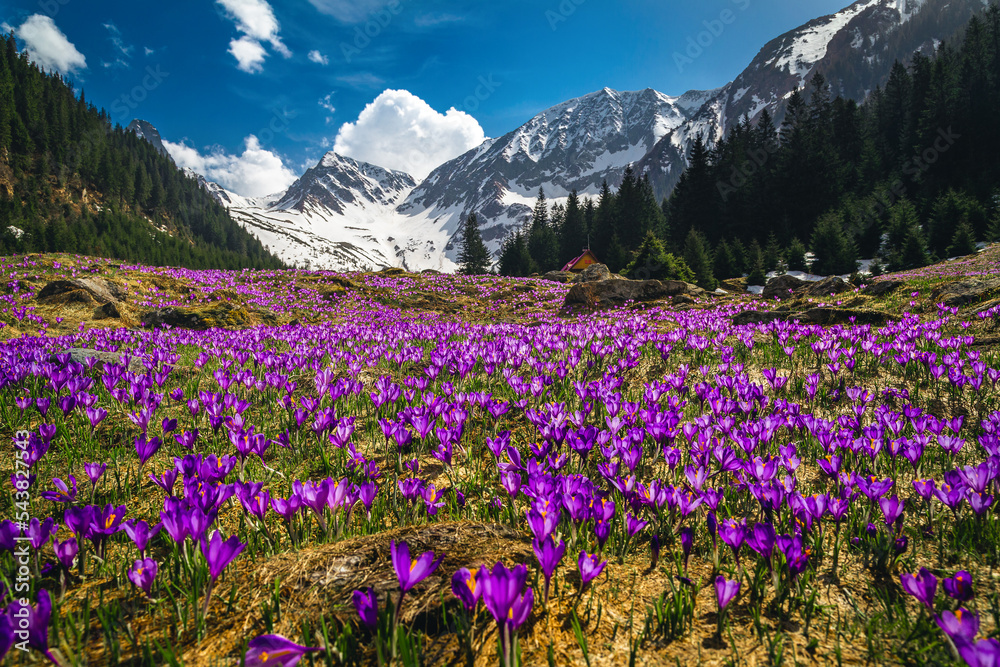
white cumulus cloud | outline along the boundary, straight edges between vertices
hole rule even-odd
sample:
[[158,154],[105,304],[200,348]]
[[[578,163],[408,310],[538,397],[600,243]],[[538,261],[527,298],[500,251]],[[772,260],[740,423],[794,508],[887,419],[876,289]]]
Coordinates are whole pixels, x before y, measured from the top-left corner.
[[296,175],[285,166],[280,156],[263,148],[255,134],[245,138],[245,149],[241,155],[230,154],[217,147],[205,154],[184,143],[175,143],[164,140],[163,144],[179,167],[191,169],[208,179],[241,196],[256,197],[283,191],[297,179]]
[[356,122],[343,124],[335,140],[334,150],[340,154],[387,168],[404,171],[422,180],[436,167],[481,144],[486,138],[483,129],[473,117],[466,113],[452,108],[443,114],[435,110],[422,99],[405,90],[386,90],[362,111]]
[[313,50],[308,53],[308,59],[313,62],[318,64],[325,65],[329,65],[329,58],[317,50]]
[[273,50],[287,58],[293,55],[280,38],[280,26],[270,4],[265,0],[216,0],[224,8],[228,17],[235,22],[237,30],[244,34],[240,37],[231,41],[228,51],[237,61],[238,69],[250,73],[260,72],[267,54],[264,43],[269,44]]
[[246,36],[231,41],[228,51],[237,61],[237,68],[248,73],[256,73],[262,71],[263,67],[263,63],[267,55],[265,48],[258,42]]
[[29,17],[15,32],[16,37],[24,43],[30,58],[44,69],[57,70],[65,75],[87,67],[85,58],[67,38],[65,34],[56,26],[52,18],[41,14],[36,14]]

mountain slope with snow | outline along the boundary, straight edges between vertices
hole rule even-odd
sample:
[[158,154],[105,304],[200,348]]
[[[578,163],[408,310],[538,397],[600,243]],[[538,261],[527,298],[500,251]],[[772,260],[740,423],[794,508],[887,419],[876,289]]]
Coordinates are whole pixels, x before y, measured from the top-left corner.
[[[473,211],[480,217],[484,241],[495,254],[507,233],[528,221],[538,189],[543,188],[550,201],[563,201],[574,189],[582,195],[597,195],[604,180],[616,189],[627,165],[650,177],[659,198],[669,195],[682,173],[690,147],[699,134],[712,144],[745,116],[755,120],[767,108],[779,123],[788,97],[820,70],[835,93],[860,100],[885,80],[894,61],[908,59],[916,49],[930,53],[940,41],[952,37],[987,0],[859,0],[840,12],[813,20],[770,41],[732,82],[713,90],[688,92],[676,98],[650,89],[625,93],[606,88],[544,110],[520,127],[439,166],[419,185],[411,176],[329,153],[283,193],[259,200],[241,198],[206,180],[203,185],[228,207],[232,216],[256,235],[287,263],[316,268],[354,269],[393,266],[450,270],[458,256],[460,223]],[[137,120],[129,128],[162,147],[154,127]]]
[[258,237],[267,247],[284,261],[294,266],[340,270],[377,269],[389,266],[401,266],[413,270],[427,269],[452,270],[455,266],[444,256],[443,249],[448,240],[440,230],[414,225],[395,209],[417,184],[408,174],[378,167],[330,152],[314,167],[310,169],[284,192],[262,198],[244,198],[227,191],[216,184],[202,179],[203,186],[225,206],[233,218]]

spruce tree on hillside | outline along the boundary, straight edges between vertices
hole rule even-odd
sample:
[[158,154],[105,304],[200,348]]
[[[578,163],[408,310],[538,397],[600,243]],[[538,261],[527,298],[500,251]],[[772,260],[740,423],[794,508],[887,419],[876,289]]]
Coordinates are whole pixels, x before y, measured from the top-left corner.
[[852,239],[844,232],[841,213],[835,211],[831,211],[821,217],[817,223],[811,239],[812,251],[815,257],[812,267],[812,272],[821,275],[831,275],[850,274],[857,271],[858,263],[857,250]]
[[713,237],[722,236],[714,226],[719,216],[712,205],[718,198],[716,183],[711,171],[710,152],[702,136],[698,134],[688,157],[688,166],[683,172],[670,198],[668,205],[669,216],[667,220],[672,236],[672,240],[676,248],[685,242],[688,232],[694,227]]
[[595,212],[595,224],[591,232],[591,242],[595,248],[608,248],[617,229],[617,215],[616,196],[605,179],[602,185]]
[[987,240],[995,242],[1000,240],[1000,207],[992,216],[986,236]]
[[714,276],[712,264],[712,257],[704,237],[696,229],[691,229],[686,237],[683,255],[684,260],[694,274],[695,284],[709,291],[716,290],[717,282]]
[[765,286],[767,281],[766,272],[764,265],[764,256],[760,245],[755,237],[751,242],[746,252],[748,273],[747,280],[747,285]]
[[946,253],[948,257],[956,257],[974,254],[977,250],[974,231],[971,224],[968,220],[963,220],[958,226],[953,237],[950,245]]
[[566,205],[564,220],[559,230],[559,241],[560,251],[559,264],[563,265],[577,257],[587,244],[587,232],[585,216],[585,209],[581,207],[577,191],[573,190],[570,195]]
[[545,272],[562,268],[558,263],[559,256],[558,240],[554,231],[549,223],[549,217],[548,208],[543,189],[540,188],[527,238],[527,245],[528,251],[536,267],[536,271]]
[[807,271],[807,265],[805,256],[806,249],[803,243],[797,237],[792,239],[786,252],[788,269],[791,271]]
[[781,247],[773,230],[769,235],[764,251],[765,270],[770,271],[777,270],[779,264],[784,259]]
[[460,268],[459,273],[463,275],[480,275],[488,273],[491,263],[490,254],[482,238],[478,217],[475,213],[471,213],[464,224],[462,236],[462,245],[459,257]]
[[912,269],[927,265],[931,260],[924,235],[917,212],[912,203],[905,197],[893,205],[890,211],[885,247],[883,252],[887,258],[887,268],[891,271],[899,271]]
[[503,241],[498,266],[498,270],[501,275],[512,277],[524,277],[536,272],[538,268],[532,259],[528,250],[525,232],[519,229],[509,234]]
[[731,246],[725,239],[722,239],[716,248],[714,253],[713,272],[717,279],[724,280],[742,275],[742,271],[739,268]]
[[629,262],[628,254],[617,233],[614,233],[603,257],[605,265],[613,272],[620,272]]
[[635,280],[681,280],[689,282],[695,279],[694,274],[684,261],[667,252],[659,238],[651,232],[648,232],[635,257],[625,269],[623,273],[628,277]]

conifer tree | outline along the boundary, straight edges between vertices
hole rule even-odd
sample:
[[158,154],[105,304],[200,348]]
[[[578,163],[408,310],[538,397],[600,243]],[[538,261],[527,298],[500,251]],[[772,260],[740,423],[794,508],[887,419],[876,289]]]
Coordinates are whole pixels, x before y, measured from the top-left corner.
[[787,250],[787,263],[789,271],[808,271],[805,255],[806,249],[803,243],[796,237],[791,241]]
[[524,277],[536,272],[538,268],[532,259],[528,250],[525,232],[519,229],[509,234],[504,240],[502,244],[498,267],[501,275],[512,277]]
[[738,269],[738,265],[731,246],[725,239],[722,239],[716,248],[714,254],[713,273],[718,279],[723,280],[740,276],[743,272]]
[[460,269],[459,273],[463,275],[482,275],[489,271],[491,260],[489,252],[482,238],[478,216],[473,212],[468,217],[463,227],[462,242],[459,258]]
[[955,231],[954,235],[946,253],[948,257],[953,257],[964,256],[974,254],[977,250],[974,231],[970,222],[966,219],[961,221]]
[[627,277],[637,280],[680,280],[689,282],[695,279],[694,274],[684,261],[667,252],[659,238],[651,232],[648,232],[636,255],[623,272]]
[[841,213],[833,210],[820,218],[813,233],[811,243],[813,253],[815,257],[812,267],[813,272],[820,275],[831,275],[850,274],[857,271],[858,260],[856,247],[853,242],[844,231]]
[[882,251],[888,257],[887,266],[890,271],[899,271],[912,269],[927,265],[931,262],[924,234],[921,228],[918,215],[913,205],[906,197],[894,204],[890,212],[886,241],[886,246]]
[[628,254],[617,233],[613,233],[611,241],[607,248],[606,254],[604,258],[606,266],[613,272],[620,272],[628,263]]
[[570,193],[566,206],[563,223],[559,230],[559,243],[560,251],[559,264],[564,265],[579,255],[582,250],[587,244],[587,233],[585,215],[585,209],[581,207],[577,192],[575,190]]
[[704,237],[696,229],[691,229],[686,237],[683,256],[684,260],[694,274],[695,284],[707,290],[711,291],[716,289],[717,283],[712,270],[712,257]]
[[747,280],[747,285],[765,286],[767,281],[766,272],[764,265],[764,256],[760,245],[755,237],[751,242],[746,252],[748,273]]

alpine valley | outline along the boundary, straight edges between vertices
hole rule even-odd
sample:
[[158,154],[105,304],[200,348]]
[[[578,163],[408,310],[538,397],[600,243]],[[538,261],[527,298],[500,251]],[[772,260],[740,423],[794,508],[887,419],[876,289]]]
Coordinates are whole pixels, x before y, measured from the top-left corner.
[[[735,79],[719,88],[673,96],[650,89],[626,93],[606,88],[547,109],[503,137],[492,139],[433,170],[425,180],[329,152],[286,190],[263,198],[245,199],[195,175],[234,218],[286,264],[316,269],[359,270],[397,266],[412,270],[454,271],[461,223],[473,211],[480,217],[483,239],[495,255],[504,237],[530,219],[535,196],[542,187],[550,202],[563,202],[574,189],[582,196],[597,196],[605,180],[614,189],[629,165],[650,178],[658,199],[669,195],[682,173],[689,149],[699,134],[711,145],[745,117],[753,121],[766,109],[780,122],[784,102],[816,72],[823,72],[833,92],[859,101],[884,83],[895,60],[906,62],[916,50],[929,54],[963,27],[973,13],[986,7],[986,0],[860,0],[835,14],[818,18],[769,42]],[[681,67],[699,55],[696,32],[663,67]],[[146,121],[136,121],[129,127],[163,150],[157,131]],[[734,2],[732,11],[738,21],[743,3]],[[709,17],[703,29],[712,30],[714,17]]]

